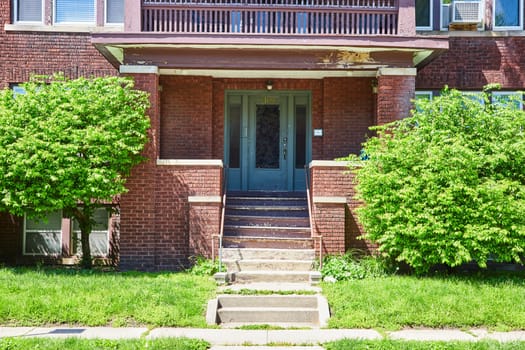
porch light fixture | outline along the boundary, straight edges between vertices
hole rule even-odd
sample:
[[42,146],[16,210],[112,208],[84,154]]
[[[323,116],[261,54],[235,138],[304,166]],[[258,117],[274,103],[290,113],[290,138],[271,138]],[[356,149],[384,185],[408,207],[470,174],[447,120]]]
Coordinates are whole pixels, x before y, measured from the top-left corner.
[[273,81],[271,80],[267,80],[266,83],[266,88],[269,92],[270,91],[273,89]]
[[373,94],[377,94],[378,92],[378,81],[375,79],[373,79],[371,83],[372,92]]

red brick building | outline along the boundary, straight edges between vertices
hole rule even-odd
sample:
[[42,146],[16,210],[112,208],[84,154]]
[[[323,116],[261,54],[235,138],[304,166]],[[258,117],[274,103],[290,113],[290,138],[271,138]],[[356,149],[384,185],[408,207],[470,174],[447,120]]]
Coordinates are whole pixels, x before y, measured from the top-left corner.
[[[501,83],[504,95],[525,88],[524,0],[477,0],[445,2],[438,0],[265,0],[225,1],[203,0],[0,0],[0,87],[14,87],[34,73],[47,75],[60,70],[70,77],[120,74],[134,76],[137,88],[150,92],[151,141],[145,152],[149,160],[135,168],[128,182],[129,192],[121,197],[119,218],[99,215],[100,226],[92,242],[101,256],[119,252],[121,269],[177,269],[193,254],[216,255],[223,226],[223,195],[230,193],[303,193],[309,188],[311,229],[310,246],[327,253],[343,252],[350,248],[368,248],[365,241],[357,239],[362,233],[354,214],[353,181],[335,158],[359,152],[371,126],[408,116],[414,95],[430,97],[446,86],[479,92],[486,83]],[[36,259],[74,256],[75,224],[55,213],[53,225],[44,226],[29,219],[0,214],[0,261],[19,262]]]

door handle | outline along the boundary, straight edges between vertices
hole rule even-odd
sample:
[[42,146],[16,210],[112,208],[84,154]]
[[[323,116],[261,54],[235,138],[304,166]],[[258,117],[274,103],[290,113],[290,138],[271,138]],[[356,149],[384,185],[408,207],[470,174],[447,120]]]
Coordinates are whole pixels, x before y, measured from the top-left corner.
[[285,161],[287,158],[287,150],[285,147],[283,150],[283,157]]

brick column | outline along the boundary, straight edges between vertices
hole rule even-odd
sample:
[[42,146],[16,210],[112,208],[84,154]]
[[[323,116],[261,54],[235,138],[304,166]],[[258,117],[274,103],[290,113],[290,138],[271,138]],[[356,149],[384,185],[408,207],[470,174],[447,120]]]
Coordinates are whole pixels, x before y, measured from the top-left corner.
[[410,111],[412,107],[412,100],[415,95],[415,88],[416,68],[383,68],[378,70],[378,75],[377,118],[377,124],[381,125],[410,116]]
[[160,114],[159,109],[158,68],[151,66],[121,66],[120,72],[125,75],[134,77],[135,87],[150,94],[150,108],[148,112],[151,122],[151,127],[149,131],[149,141],[142,154],[148,159],[146,161],[133,168],[126,185],[130,192],[122,195],[120,205],[121,224],[120,231],[120,269],[125,270],[133,269],[144,270],[155,270],[157,265],[156,241],[158,240],[158,235],[155,229],[155,213],[156,161],[158,154],[158,134]]

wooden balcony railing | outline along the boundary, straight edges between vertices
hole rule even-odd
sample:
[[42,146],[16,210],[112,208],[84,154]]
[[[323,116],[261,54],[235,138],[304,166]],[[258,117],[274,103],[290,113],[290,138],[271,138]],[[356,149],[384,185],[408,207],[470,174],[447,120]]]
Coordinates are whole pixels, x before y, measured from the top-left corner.
[[141,31],[148,32],[197,34],[307,35],[396,35],[398,31],[398,0],[143,0],[141,12]]

